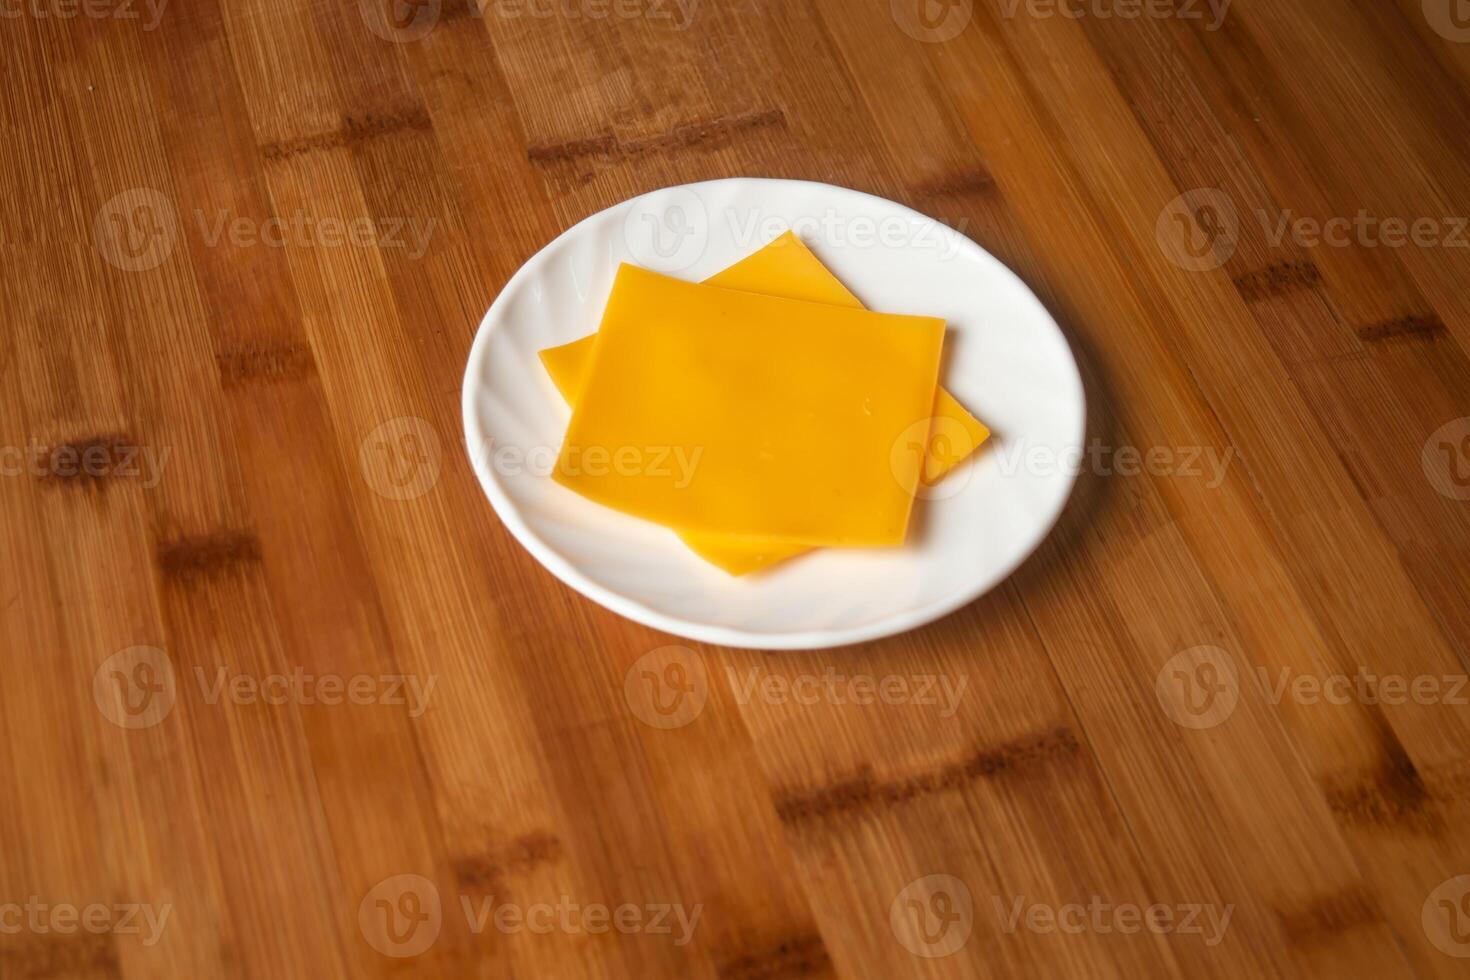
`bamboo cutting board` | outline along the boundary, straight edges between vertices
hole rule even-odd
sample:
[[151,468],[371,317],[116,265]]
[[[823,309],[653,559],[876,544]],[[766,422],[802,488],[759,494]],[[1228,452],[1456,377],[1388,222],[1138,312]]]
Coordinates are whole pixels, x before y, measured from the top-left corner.
[[[725,977],[1470,976],[1470,233],[1470,6],[1463,0],[504,0],[91,0],[29,0],[0,9],[0,557],[0,977]],[[857,649],[774,655],[685,644],[615,617],[565,589],[515,544],[484,501],[460,445],[459,384],[475,325],[515,268],[568,225],[619,200],[665,185],[741,174],[821,179],[897,199],[960,229],[1017,270],[1062,323],[1083,367],[1092,414],[1081,482],[1058,531],[1006,586],[931,628]]]

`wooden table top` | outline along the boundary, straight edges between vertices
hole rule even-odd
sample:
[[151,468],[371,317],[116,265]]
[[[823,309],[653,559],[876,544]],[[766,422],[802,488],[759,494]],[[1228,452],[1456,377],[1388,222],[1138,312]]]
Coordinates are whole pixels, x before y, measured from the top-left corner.
[[[1467,976],[1470,971],[1470,289],[1470,19],[1465,0],[517,0],[396,0],[20,0],[0,4],[0,299],[0,643],[0,977]],[[1024,277],[1068,333],[1089,389],[1089,451],[1065,519],[1036,556],[994,593],[927,629],[854,649],[777,655],[688,644],[622,620],[565,588],[517,545],[487,505],[462,449],[459,384],[478,321],[513,271],[560,231],[601,208],[660,186],[739,174],[819,179],[898,199],[962,230]]]

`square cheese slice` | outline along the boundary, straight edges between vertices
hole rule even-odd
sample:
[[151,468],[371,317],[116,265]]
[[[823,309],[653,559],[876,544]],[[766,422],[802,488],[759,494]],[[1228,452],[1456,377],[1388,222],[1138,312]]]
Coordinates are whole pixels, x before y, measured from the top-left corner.
[[[761,249],[707,280],[707,284],[840,306],[861,307],[861,302],[829,271],[799,237],[789,231]],[[988,440],[991,432],[942,387],[936,396],[930,442],[925,455],[922,481],[927,485],[935,484]],[[734,576],[754,573],[811,550],[808,546],[790,544],[775,540],[705,533],[685,532],[680,538],[699,556]],[[574,407],[594,349],[596,333],[576,341],[541,351],[540,356],[549,375],[569,405]]]
[[597,338],[593,364],[583,383],[553,478],[596,502],[682,531],[760,537],[807,545],[894,547],[903,542],[923,459],[896,449],[931,415],[945,325],[940,319],[881,313],[693,284],[625,264],[620,268]]
[[[852,308],[863,308],[861,301],[832,274],[798,236],[788,231],[761,249],[705,281],[707,285]],[[540,351],[540,358],[562,395],[573,405],[591,359],[597,335],[594,333],[573,342]]]

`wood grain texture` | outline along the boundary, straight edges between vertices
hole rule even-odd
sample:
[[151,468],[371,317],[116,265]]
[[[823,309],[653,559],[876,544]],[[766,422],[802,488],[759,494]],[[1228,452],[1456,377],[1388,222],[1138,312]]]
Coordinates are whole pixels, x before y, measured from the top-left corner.
[[[811,977],[1468,976],[1470,967],[1470,6],[1462,0],[1064,0],[188,0],[94,4],[0,3],[0,645],[0,977]],[[519,264],[574,221],[663,185],[743,174],[828,180],[903,201],[961,229],[1020,273],[1064,325],[1089,388],[1089,454],[1064,521],[1034,558],[994,593],[928,629],[855,649],[777,655],[685,644],[615,617],[562,587],[515,544],[485,502],[461,448],[459,383],[478,319]]]

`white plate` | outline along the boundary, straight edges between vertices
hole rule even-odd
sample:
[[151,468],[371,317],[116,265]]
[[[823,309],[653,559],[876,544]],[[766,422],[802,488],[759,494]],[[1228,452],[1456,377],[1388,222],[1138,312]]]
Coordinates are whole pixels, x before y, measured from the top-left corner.
[[[596,214],[566,232],[525,263],[485,315],[470,353],[463,390],[464,426],[472,463],[497,514],[521,543],[552,573],[585,596],[639,623],[698,641],[764,649],[819,648],[867,641],[921,626],[977,598],[1003,580],[1039,545],[1061,513],[1081,461],[1085,398],[1076,364],[1060,329],[1028,288],[993,256],[943,224],[895,203],[844,188],[791,180],[729,179],[662,189]],[[996,433],[992,442],[918,503],[910,543],[900,550],[822,550],[748,578],[734,579],[691,554],[672,532],[599,506],[554,483],[548,476],[571,414],[537,359],[537,351],[595,332],[619,262],[626,261],[692,280],[705,279],[793,228],[870,309],[943,317],[949,322],[943,383]]]

